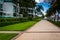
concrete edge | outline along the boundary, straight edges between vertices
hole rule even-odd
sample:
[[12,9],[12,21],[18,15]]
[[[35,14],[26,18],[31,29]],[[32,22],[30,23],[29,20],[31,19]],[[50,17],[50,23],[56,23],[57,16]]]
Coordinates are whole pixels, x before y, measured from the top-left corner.
[[16,36],[11,39],[11,40],[15,40],[16,39],[24,33],[25,32],[22,32],[20,33]]

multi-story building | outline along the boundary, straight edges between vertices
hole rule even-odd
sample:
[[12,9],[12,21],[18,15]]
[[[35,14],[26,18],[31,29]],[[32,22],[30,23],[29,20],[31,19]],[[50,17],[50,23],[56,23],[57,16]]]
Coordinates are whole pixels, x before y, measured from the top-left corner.
[[[36,15],[35,11],[36,13],[36,9],[34,8],[30,8],[32,7],[26,9],[28,10],[26,11],[28,15],[28,16],[32,17],[32,15],[34,19]],[[21,15],[20,15],[22,18],[22,12],[27,8],[25,7],[20,7],[20,9],[21,13],[20,11]]]
[[19,15],[19,5],[18,1],[12,0],[0,0],[0,17],[18,17]]

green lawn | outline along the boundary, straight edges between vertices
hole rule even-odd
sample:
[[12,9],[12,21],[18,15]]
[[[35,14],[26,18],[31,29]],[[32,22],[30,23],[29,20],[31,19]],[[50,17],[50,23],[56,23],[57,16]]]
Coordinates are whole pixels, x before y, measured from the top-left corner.
[[9,31],[23,31],[35,24],[37,21],[29,21],[27,22],[26,22],[15,24],[2,27],[0,27],[0,30],[4,31],[2,30],[6,31],[4,30]]
[[10,40],[18,34],[0,34],[0,40]]

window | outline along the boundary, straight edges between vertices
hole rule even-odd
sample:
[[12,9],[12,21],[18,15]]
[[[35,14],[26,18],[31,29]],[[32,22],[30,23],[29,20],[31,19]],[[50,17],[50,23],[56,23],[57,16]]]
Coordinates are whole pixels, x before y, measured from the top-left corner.
[[0,4],[0,8],[2,8],[2,4]]
[[0,4],[0,11],[3,11],[2,6],[4,5]]
[[30,13],[34,13],[32,12],[34,11],[29,9],[28,12]]
[[0,9],[0,11],[3,11],[3,9]]
[[2,6],[4,5],[0,4],[0,11],[3,11]]
[[2,16],[2,14],[4,13],[0,12],[0,16]]
[[14,6],[14,12],[16,12],[16,6]]

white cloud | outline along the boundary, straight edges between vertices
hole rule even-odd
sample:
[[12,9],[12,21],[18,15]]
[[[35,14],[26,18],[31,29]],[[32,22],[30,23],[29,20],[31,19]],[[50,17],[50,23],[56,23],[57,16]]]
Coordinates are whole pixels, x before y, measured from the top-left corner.
[[39,3],[39,2],[43,2],[45,0],[34,0]]

